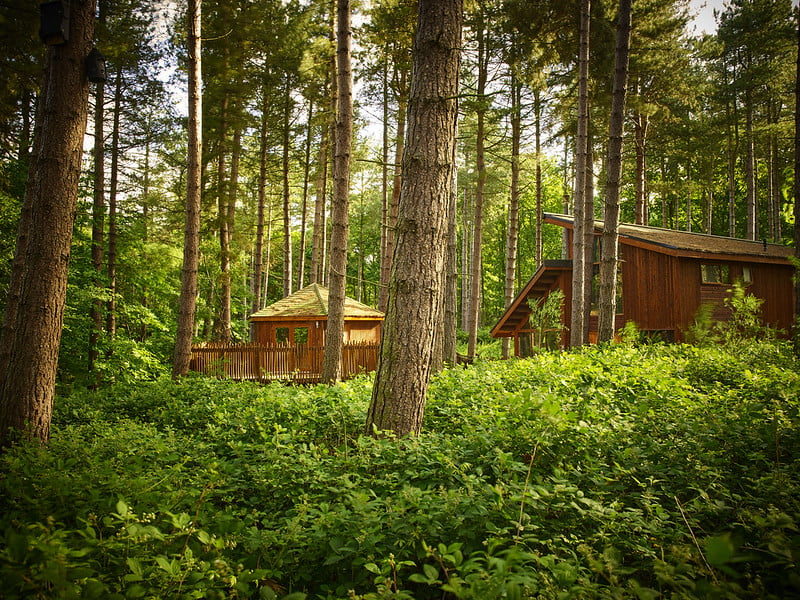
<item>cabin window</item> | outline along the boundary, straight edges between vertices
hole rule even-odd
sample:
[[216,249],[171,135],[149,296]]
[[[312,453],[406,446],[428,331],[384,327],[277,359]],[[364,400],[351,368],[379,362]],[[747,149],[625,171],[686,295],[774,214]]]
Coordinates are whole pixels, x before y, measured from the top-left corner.
[[730,269],[728,265],[714,264],[702,264],[701,269],[702,283],[707,284],[730,284]]
[[748,284],[752,283],[752,277],[751,268],[748,266],[744,266],[742,269],[742,283],[744,284]]
[[279,327],[275,329],[276,333],[276,343],[287,343],[289,340],[289,327]]
[[304,344],[308,343],[308,327],[296,327],[293,332],[294,342],[296,344]]

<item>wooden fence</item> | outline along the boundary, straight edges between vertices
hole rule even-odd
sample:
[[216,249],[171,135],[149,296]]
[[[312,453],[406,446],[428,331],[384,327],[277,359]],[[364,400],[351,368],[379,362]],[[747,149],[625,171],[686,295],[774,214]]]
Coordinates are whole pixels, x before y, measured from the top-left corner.
[[[262,345],[250,343],[236,344],[205,343],[192,346],[190,370],[207,374],[214,377],[265,382],[272,381],[283,381],[301,383],[314,383],[320,381],[324,350],[324,346],[311,346],[304,344],[290,344]],[[344,343],[340,378],[347,379],[360,373],[374,371],[377,366],[379,343]]]

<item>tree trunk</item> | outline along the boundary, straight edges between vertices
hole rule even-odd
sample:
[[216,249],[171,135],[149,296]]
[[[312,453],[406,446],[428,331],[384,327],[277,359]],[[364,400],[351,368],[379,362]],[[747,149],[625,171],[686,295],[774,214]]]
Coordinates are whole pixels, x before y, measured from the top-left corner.
[[313,130],[312,128],[313,108],[314,110],[313,101],[309,100],[308,117],[306,136],[303,184],[303,191],[301,211],[301,217],[300,240],[298,254],[297,287],[301,290],[304,286],[306,274],[305,267],[306,260],[307,238],[308,204],[310,172],[310,167],[311,147]]
[[[517,241],[519,230],[519,187],[520,165],[520,142],[522,130],[521,123],[521,86],[516,75],[516,68],[512,66],[510,86],[511,90],[511,178],[510,195],[508,215],[509,219],[506,240],[506,261],[504,295],[504,305],[506,309],[513,303],[515,287],[517,251]],[[505,337],[502,342],[502,359],[508,359],[510,352],[510,338]],[[537,188],[537,200],[541,199]],[[537,153],[537,167],[539,162]]]
[[462,0],[419,0],[418,25],[413,54],[414,65],[409,103],[407,148],[403,160],[403,179],[397,227],[397,244],[390,286],[388,309],[382,338],[379,362],[366,424],[366,434],[390,430],[399,436],[420,433],[430,375],[435,332],[439,321],[448,224],[448,207],[451,203],[461,38]]
[[585,296],[583,292],[585,288],[585,213],[587,174],[589,170],[588,159],[588,124],[589,118],[588,75],[590,21],[590,0],[581,0],[578,96],[578,116],[576,142],[576,163],[574,205],[572,291],[570,334],[570,345],[576,347],[584,344],[585,313]]
[[218,144],[217,171],[217,199],[218,209],[217,224],[219,237],[220,255],[220,273],[219,277],[220,299],[219,311],[216,317],[214,329],[214,336],[217,341],[228,343],[231,338],[231,283],[230,260],[230,224],[228,218],[228,209],[229,193],[227,181],[227,136],[229,97],[227,92],[223,99],[221,109],[221,119]]
[[388,285],[391,272],[395,243],[399,201],[400,197],[402,180],[402,159],[404,150],[407,104],[407,99],[405,91],[406,79],[406,72],[401,70],[399,84],[401,92],[398,100],[397,123],[397,138],[395,144],[393,182],[392,193],[389,204],[386,256],[386,265],[382,269],[382,277],[386,277],[384,282],[382,279],[382,289],[386,291],[382,310],[385,311],[388,298]]
[[756,193],[755,170],[755,156],[753,122],[753,109],[750,90],[748,88],[745,99],[746,105],[745,109],[746,113],[746,140],[745,171],[747,198],[747,239],[752,240],[758,240],[758,222]]
[[[119,158],[120,126],[122,106],[122,88],[123,74],[122,67],[117,67],[114,97],[114,112],[112,130],[109,199],[108,252],[107,263],[107,269],[109,296],[106,319],[106,330],[111,340],[116,336],[117,288],[117,197],[119,177]],[[148,170],[148,164],[144,168]],[[145,192],[145,203],[147,202]],[[147,241],[146,236],[143,242]],[[146,297],[144,303],[146,307]]]
[[[104,286],[102,278],[103,270],[105,191],[105,172],[104,168],[105,158],[104,143],[105,133],[104,129],[105,111],[105,88],[103,83],[97,83],[95,93],[94,132],[93,160],[94,164],[94,183],[92,213],[92,232],[91,255],[94,271],[93,284],[95,296],[92,301],[90,309],[91,329],[89,337],[88,370],[90,374],[94,372],[99,353],[98,344],[103,328],[103,302],[100,297],[101,290]],[[94,388],[98,382],[96,378],[93,384]]]
[[311,274],[310,279],[311,283],[320,283],[324,281],[323,271],[325,248],[325,227],[326,195],[328,175],[328,160],[330,137],[329,138],[330,127],[324,122],[321,132],[321,138],[317,161],[317,175],[315,185],[314,221],[312,239]]
[[486,30],[482,20],[478,27],[478,67],[476,96],[478,102],[476,136],[476,165],[477,177],[474,206],[473,234],[469,302],[468,355],[470,359],[474,358],[476,352],[478,327],[480,322],[482,282],[482,264],[484,193],[487,174],[485,160],[485,153],[486,85],[488,74],[489,51],[487,47]]
[[619,212],[624,120],[629,58],[629,52],[631,29],[631,0],[620,0],[616,36],[615,65],[612,98],[607,165],[607,177],[601,252],[599,309],[598,316],[598,342],[613,340],[614,333],[616,306],[616,288],[618,265],[618,248]]
[[[542,229],[543,221],[543,189],[541,145],[541,115],[542,111],[541,90],[537,89],[534,92],[534,107],[535,115],[534,119],[535,133],[535,142],[536,164],[535,168],[536,186],[536,224],[535,239],[536,247],[535,254],[536,266],[537,270],[542,264],[543,260],[543,233]],[[521,112],[521,95],[518,99],[520,106],[517,112]],[[516,115],[521,121],[521,114]],[[519,171],[519,163],[516,170]],[[519,160],[517,156],[517,164]]]
[[263,261],[264,247],[264,236],[267,172],[268,143],[267,138],[268,112],[269,103],[266,83],[263,88],[262,109],[259,136],[259,168],[258,191],[258,200],[254,265],[253,284],[253,301],[252,312],[256,312],[261,309]]
[[0,447],[12,442],[12,429],[20,436],[45,442],[49,439],[52,408],[63,319],[71,241],[77,203],[83,143],[87,119],[89,86],[85,73],[84,61],[93,44],[95,0],[72,2],[69,41],[64,45],[47,47],[44,74],[37,112],[36,128],[16,252],[0,344],[3,352],[0,367]]
[[[444,303],[442,351],[442,362],[446,364],[455,365],[457,361],[458,297],[458,246],[457,223],[457,171],[453,168],[453,179],[449,199],[447,222],[447,251],[445,265],[446,272],[444,294],[445,294]],[[456,160],[454,155],[452,160],[454,165]],[[453,147],[455,152],[455,143]]]
[[331,249],[330,254],[328,312],[325,347],[321,378],[324,383],[332,383],[340,379],[342,350],[344,331],[344,307],[346,287],[347,249],[349,226],[348,209],[349,205],[350,169],[353,123],[352,77],[350,51],[352,33],[350,23],[350,0],[337,0],[337,88],[338,94],[334,162],[334,193],[331,220]]
[[643,113],[637,111],[633,118],[636,161],[635,192],[635,224],[647,225],[649,221],[647,213],[647,184],[646,173],[647,163],[646,159],[647,139],[649,124],[649,116]]
[[[795,77],[795,123],[794,146],[795,153],[794,164],[794,170],[795,174],[793,190],[794,200],[793,214],[794,218],[794,227],[793,232],[794,236],[795,256],[800,262],[800,179],[797,175],[800,171],[800,12],[797,12],[797,59]],[[795,277],[795,315],[794,346],[795,354],[800,356],[800,277]]]
[[381,222],[380,255],[380,274],[378,304],[378,310],[385,311],[388,294],[389,261],[388,252],[389,220],[389,149],[390,145],[389,134],[389,88],[388,61],[382,61],[382,106],[381,165]]
[[202,136],[202,105],[201,34],[201,0],[188,0],[188,34],[187,39],[188,55],[188,128],[187,163],[187,194],[185,212],[184,250],[177,334],[172,373],[173,377],[183,376],[188,373],[195,316],[198,276],[200,229]]
[[290,210],[291,198],[289,178],[290,164],[290,142],[291,110],[292,106],[291,87],[287,76],[285,81],[283,127],[282,154],[283,202],[283,252],[284,256],[283,271],[283,297],[289,296],[292,292],[292,263],[293,265],[291,230],[291,217]]

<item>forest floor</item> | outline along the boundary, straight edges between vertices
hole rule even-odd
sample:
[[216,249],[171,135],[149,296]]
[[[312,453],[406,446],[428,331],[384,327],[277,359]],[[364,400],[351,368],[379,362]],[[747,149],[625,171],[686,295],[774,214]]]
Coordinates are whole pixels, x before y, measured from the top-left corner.
[[362,435],[372,384],[367,376],[339,385],[298,387],[236,383],[195,377],[118,385],[95,392],[76,392],[56,400],[52,440],[47,447],[16,446],[0,456],[0,574],[3,598],[285,598],[289,599],[568,598],[800,598],[800,362],[777,343],[746,343],[733,350],[676,345],[618,345],[564,353],[545,353],[526,360],[488,361],[445,370],[432,381],[422,434],[414,438],[380,440]]

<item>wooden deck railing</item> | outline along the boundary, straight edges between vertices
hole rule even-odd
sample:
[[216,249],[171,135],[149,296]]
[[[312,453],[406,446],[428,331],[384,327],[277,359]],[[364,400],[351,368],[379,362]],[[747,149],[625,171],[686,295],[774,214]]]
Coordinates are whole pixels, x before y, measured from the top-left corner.
[[[214,377],[265,382],[272,381],[284,381],[302,383],[318,382],[321,376],[324,347],[301,344],[280,344],[267,346],[249,343],[238,344],[205,343],[192,346],[190,370],[204,373]],[[377,366],[379,343],[345,343],[343,347],[341,379],[348,379],[360,373],[374,371]]]

